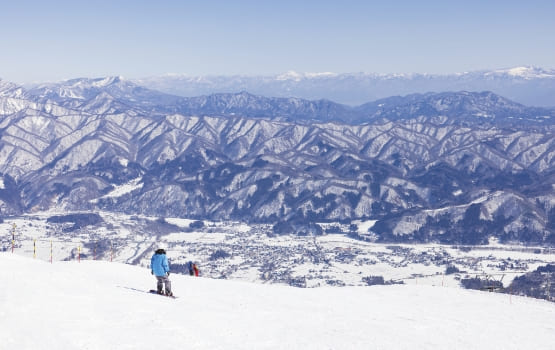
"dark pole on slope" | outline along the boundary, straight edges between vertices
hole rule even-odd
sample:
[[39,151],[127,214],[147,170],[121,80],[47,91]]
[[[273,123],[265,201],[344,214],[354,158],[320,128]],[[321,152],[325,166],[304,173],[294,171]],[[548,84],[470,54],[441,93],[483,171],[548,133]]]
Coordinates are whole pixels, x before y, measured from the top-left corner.
[[16,225],[17,224],[13,223],[12,234],[12,253],[14,253],[15,239],[15,235]]

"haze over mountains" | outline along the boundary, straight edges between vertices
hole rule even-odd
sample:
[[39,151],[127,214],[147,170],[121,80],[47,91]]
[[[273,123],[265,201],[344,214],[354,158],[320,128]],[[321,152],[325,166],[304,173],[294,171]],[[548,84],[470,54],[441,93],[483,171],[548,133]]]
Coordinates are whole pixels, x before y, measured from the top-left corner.
[[187,97],[217,93],[245,91],[258,95],[282,97],[294,97],[317,100],[322,98],[353,106],[388,97],[418,93],[453,91],[490,91],[525,105],[555,107],[555,70],[529,66],[522,66],[505,69],[476,71],[442,75],[438,74],[386,74],[364,73],[304,73],[290,72],[273,76],[190,76],[177,74],[139,79],[134,81],[140,85],[168,93]]
[[[25,89],[12,83],[0,81],[0,215],[10,215],[53,208],[75,211],[100,209],[154,215],[218,220],[227,219],[274,224],[276,233],[318,233],[317,221],[377,220],[369,233],[372,239],[387,241],[433,241],[476,244],[485,243],[492,235],[507,241],[546,244],[555,244],[555,170],[554,109],[529,107],[488,91],[474,92],[465,91],[417,94],[388,98],[352,107],[327,100],[259,96],[247,92],[223,93],[187,98],[151,90],[119,77],[77,79]],[[552,78],[548,71],[534,71],[534,75],[518,77],[523,81]]]

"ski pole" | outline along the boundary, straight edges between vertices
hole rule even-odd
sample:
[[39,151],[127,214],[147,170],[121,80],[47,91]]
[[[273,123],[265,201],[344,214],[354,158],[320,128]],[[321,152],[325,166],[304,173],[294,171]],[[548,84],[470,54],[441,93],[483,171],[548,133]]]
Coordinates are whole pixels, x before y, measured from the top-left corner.
[[36,239],[34,239],[33,244],[33,257],[35,260],[36,256]]
[[52,265],[53,259],[53,242],[51,239],[50,252],[50,261]]

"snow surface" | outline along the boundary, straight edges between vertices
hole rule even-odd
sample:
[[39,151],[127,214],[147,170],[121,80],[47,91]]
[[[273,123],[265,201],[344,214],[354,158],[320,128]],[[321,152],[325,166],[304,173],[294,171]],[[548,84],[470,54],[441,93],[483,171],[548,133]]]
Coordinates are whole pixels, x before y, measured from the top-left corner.
[[[142,181],[142,177],[141,177],[134,179],[125,184],[118,186],[117,186],[111,191],[107,194],[99,198],[116,198],[132,192],[143,187],[144,183],[140,181]],[[93,200],[93,202],[97,202],[97,200]]]
[[224,280],[216,280],[178,275],[171,275],[174,292],[180,297],[175,300],[146,293],[156,282],[147,269],[129,265],[99,261],[57,262],[53,264],[3,252],[0,256],[0,336],[2,349],[154,349],[455,349],[552,349],[555,342],[555,304],[538,300],[492,293],[416,285],[302,289],[277,285],[264,285]]

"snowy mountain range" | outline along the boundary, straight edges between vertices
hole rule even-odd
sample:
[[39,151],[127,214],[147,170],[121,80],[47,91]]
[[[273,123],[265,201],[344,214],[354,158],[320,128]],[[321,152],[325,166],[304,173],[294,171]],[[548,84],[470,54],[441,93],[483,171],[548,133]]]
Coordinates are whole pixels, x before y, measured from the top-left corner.
[[28,92],[34,101],[44,104],[51,103],[69,108],[76,108],[92,113],[112,113],[133,111],[139,113],[148,112],[152,114],[163,115],[175,113],[183,115],[243,117],[288,121],[297,123],[333,121],[350,124],[372,123],[381,120],[413,119],[422,116],[443,116],[452,117],[451,123],[474,122],[491,119],[498,123],[518,123],[522,121],[528,122],[553,123],[554,108],[541,108],[527,107],[487,91],[477,93],[464,91],[454,92],[415,94],[385,98],[353,107],[326,100],[315,101],[298,98],[267,97],[254,95],[248,92],[232,93],[221,93],[187,98],[166,94],[139,86],[120,77],[109,77],[101,79],[73,79],[60,84],[48,84],[36,86]]
[[264,97],[244,92],[185,98],[151,90],[119,77],[99,79],[78,79],[26,89],[0,80],[0,212],[3,216],[54,208],[74,211],[105,210],[154,215],[218,220],[227,219],[274,224],[276,232],[319,233],[317,222],[328,221],[377,220],[369,233],[372,239],[387,241],[434,241],[477,244],[486,242],[491,235],[503,240],[555,244],[555,170],[554,109],[527,107],[490,92],[452,92],[419,94],[385,99],[353,107],[325,100],[312,101],[298,98]]
[[526,105],[555,107],[555,70],[528,66],[504,69],[476,71],[442,75],[436,74],[385,74],[357,73],[339,74],[327,72],[323,73],[302,73],[292,72],[271,76],[190,76],[174,74],[134,80],[137,84],[168,93],[188,97],[193,96],[242,91],[247,91],[258,95],[284,97],[295,97],[313,100],[326,99],[350,105],[359,105],[367,102],[392,96],[420,93],[451,91],[490,91]]

